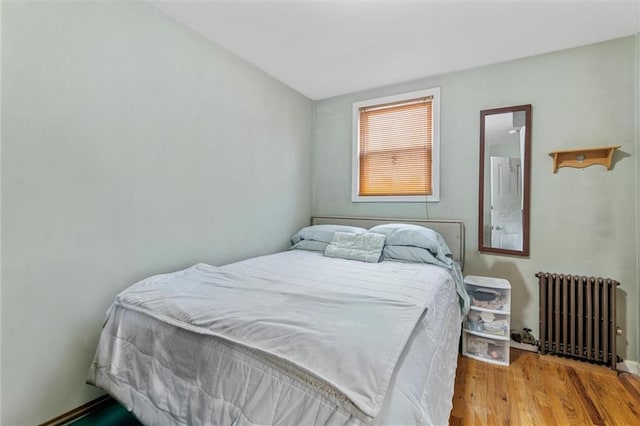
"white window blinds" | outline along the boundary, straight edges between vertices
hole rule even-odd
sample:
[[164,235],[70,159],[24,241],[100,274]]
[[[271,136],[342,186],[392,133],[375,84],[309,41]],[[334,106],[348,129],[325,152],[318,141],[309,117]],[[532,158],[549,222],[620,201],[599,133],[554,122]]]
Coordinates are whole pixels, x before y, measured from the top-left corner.
[[432,97],[424,97],[395,103],[363,107],[359,109],[359,196],[427,196],[432,194],[433,111],[432,104]]

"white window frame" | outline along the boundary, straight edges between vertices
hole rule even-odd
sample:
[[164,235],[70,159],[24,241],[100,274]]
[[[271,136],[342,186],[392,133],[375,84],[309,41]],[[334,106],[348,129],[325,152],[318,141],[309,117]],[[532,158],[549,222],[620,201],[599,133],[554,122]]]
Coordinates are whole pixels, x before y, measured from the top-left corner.
[[[354,102],[352,112],[352,202],[439,202],[440,192],[440,122],[440,87],[427,89],[372,99]],[[431,171],[432,195],[424,196],[420,195],[410,196],[359,196],[360,158],[360,108],[383,104],[396,103],[427,96],[432,96],[432,166]]]

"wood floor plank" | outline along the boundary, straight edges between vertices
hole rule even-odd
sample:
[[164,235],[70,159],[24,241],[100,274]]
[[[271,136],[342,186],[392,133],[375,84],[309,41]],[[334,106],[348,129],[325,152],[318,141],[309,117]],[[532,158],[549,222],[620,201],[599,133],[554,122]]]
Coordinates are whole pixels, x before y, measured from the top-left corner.
[[567,372],[571,380],[571,383],[577,392],[581,402],[583,406],[586,409],[593,424],[600,425],[604,424],[604,422],[594,403],[577,373],[572,367],[567,367]]
[[631,400],[626,402],[629,409],[637,419],[640,419],[640,378],[634,376],[628,373],[623,373],[620,377],[620,381],[627,393],[631,396]]
[[541,374],[541,384],[548,398],[550,408],[556,423],[560,425],[577,424],[570,419],[570,416],[575,418],[574,411],[565,412],[565,406],[566,400],[564,396],[567,392],[552,392],[550,390],[567,388],[560,378],[556,366],[550,366],[551,372],[553,374]]
[[486,390],[486,378],[483,367],[477,363],[474,362],[472,370],[471,381],[467,384],[470,389],[471,404],[465,406],[471,410],[470,415],[471,425],[481,425],[486,424],[487,420],[486,413],[486,409],[487,405],[485,400]]
[[512,420],[510,403],[508,399],[508,394],[506,380],[508,369],[503,367],[493,367],[498,369],[495,374],[491,375],[492,380],[491,387],[493,390],[495,404],[495,409],[489,413],[490,418],[498,420],[496,424],[508,425],[513,424]]
[[562,408],[571,425],[579,425],[590,424],[591,420],[589,414],[580,399],[580,395],[571,383],[573,379],[568,374],[567,367],[560,365],[556,365],[552,367],[559,382],[555,387],[549,389],[561,389],[562,391],[556,393],[562,405]]
[[621,374],[622,379],[623,377],[623,382],[627,384],[624,386],[628,389],[634,389],[635,391],[635,395],[637,395],[640,399],[640,377],[632,375],[632,374],[626,372]]
[[525,424],[525,419],[521,415],[520,411],[515,408],[515,402],[520,400],[524,395],[519,394],[522,387],[521,382],[516,376],[516,374],[506,374],[506,386],[508,394],[508,402],[510,406],[510,410],[511,424],[516,425],[520,425]]
[[598,425],[640,425],[640,378],[626,373],[617,375],[602,366],[602,373],[591,365],[587,368],[582,368],[584,363],[571,361],[559,363],[548,361],[534,353],[511,350],[512,364],[508,367],[494,366],[464,357],[459,358],[452,412],[450,424],[455,425]]
[[[623,422],[620,424],[640,424],[640,417],[636,416],[633,410],[633,404],[629,405],[628,402],[634,402],[619,398],[619,395],[624,394],[626,390],[620,379],[616,380],[603,380],[598,374],[587,374],[582,376],[581,380],[585,385],[601,416],[606,424],[614,424],[617,422]],[[631,399],[634,396],[630,395]]]
[[523,394],[524,394],[522,401],[528,401],[528,404],[522,404],[522,409],[527,415],[527,423],[536,425],[553,423],[553,417],[545,397],[540,381],[539,363],[532,362],[532,359],[528,357],[522,357],[520,360],[522,379]]

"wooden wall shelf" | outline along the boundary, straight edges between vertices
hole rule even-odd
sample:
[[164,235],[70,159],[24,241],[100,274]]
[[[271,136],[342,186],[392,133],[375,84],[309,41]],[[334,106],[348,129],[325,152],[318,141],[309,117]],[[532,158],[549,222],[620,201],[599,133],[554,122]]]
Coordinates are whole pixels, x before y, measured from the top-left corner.
[[559,168],[563,167],[584,168],[593,165],[603,165],[610,171],[614,151],[622,146],[620,144],[615,146],[609,146],[589,148],[553,151],[549,155],[553,157],[553,170],[555,174]]

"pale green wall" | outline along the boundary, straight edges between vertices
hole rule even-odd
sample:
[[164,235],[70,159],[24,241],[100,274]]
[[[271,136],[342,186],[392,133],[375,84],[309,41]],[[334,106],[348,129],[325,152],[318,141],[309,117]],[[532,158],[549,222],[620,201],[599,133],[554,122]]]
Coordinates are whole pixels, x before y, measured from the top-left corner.
[[[309,187],[314,186],[313,213],[370,216],[426,217],[425,204],[354,204],[350,202],[351,102],[434,86],[442,87],[442,202],[428,205],[429,216],[464,219],[467,231],[467,272],[507,277],[514,287],[514,326],[537,326],[537,285],[533,276],[539,269],[611,276],[622,282],[623,356],[639,360],[638,238],[640,195],[635,119],[640,122],[636,93],[640,96],[636,58],[640,55],[639,36],[319,101],[315,105],[314,175],[311,181],[311,102],[147,4],[2,3],[2,340],[2,425],[36,424],[98,396],[100,392],[83,384],[105,311],[117,291],[150,274],[185,267],[199,261],[218,264],[283,248],[294,229],[307,223],[310,211]],[[533,103],[532,256],[528,259],[483,255],[476,252],[478,123],[480,109],[524,103]],[[555,149],[606,144],[623,144],[613,172],[597,167],[582,170],[562,169],[554,176],[548,152]],[[246,187],[242,192],[218,187],[225,184]]]
[[[2,268],[2,226],[1,222],[2,202],[1,192],[0,195],[0,322],[2,321],[2,300],[1,296],[2,292],[2,278],[1,274]],[[1,363],[2,355],[2,328],[0,324],[0,424],[2,421],[2,385],[1,387],[2,379],[2,367]],[[2,158],[1,154],[2,148],[2,136],[0,131],[0,189],[2,185]],[[0,36],[2,32],[2,2],[0,2]],[[0,65],[0,97],[1,99],[2,87],[2,68]],[[0,101],[0,129],[2,128],[2,104]],[[0,59],[2,50],[1,36],[0,39]]]
[[[636,323],[640,324],[640,155],[635,155],[636,169],[635,173],[636,193],[636,256],[636,277],[638,288],[636,300],[636,305],[637,312],[636,319]],[[636,98],[635,106],[637,115],[636,120],[636,153],[640,153],[640,32],[636,36]],[[639,324],[636,336],[637,338],[636,344],[638,356],[636,359],[640,357],[640,326]],[[640,367],[637,371],[640,372]]]
[[[314,170],[313,179],[314,191],[312,212],[316,215],[345,215],[413,218],[427,216],[425,204],[355,203],[350,202],[351,166],[351,102],[438,86],[441,87],[441,202],[428,205],[428,217],[462,219],[466,227],[466,273],[503,277],[511,281],[513,292],[513,324],[517,329],[525,325],[538,331],[538,288],[535,273],[539,271],[563,272],[611,277],[621,281],[619,304],[621,325],[625,334],[619,341],[622,357],[638,360],[638,285],[636,228],[638,224],[635,199],[637,151],[635,129],[635,37],[629,37],[612,41],[376,89],[318,101],[315,106]],[[484,109],[529,103],[533,105],[532,148],[531,257],[525,258],[479,254],[477,250],[477,229],[479,112]],[[581,170],[564,168],[554,175],[548,152],[559,149],[605,145],[622,144],[613,171],[607,171],[600,165]]]
[[2,2],[2,423],[10,426],[38,424],[99,396],[99,390],[84,384],[106,310],[117,292],[145,276],[187,267],[198,262],[218,264],[283,249],[294,231],[310,221],[312,102],[182,25],[148,3]]

